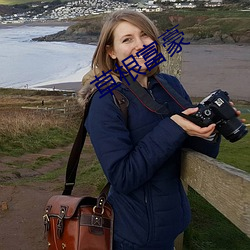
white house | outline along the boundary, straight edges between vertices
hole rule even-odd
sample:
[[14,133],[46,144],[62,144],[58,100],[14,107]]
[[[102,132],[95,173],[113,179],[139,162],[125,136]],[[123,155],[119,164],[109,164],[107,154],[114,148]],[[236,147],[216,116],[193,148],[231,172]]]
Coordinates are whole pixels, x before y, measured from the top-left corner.
[[189,9],[196,8],[196,5],[190,2],[191,3],[175,3],[174,5],[176,9],[189,8]]
[[210,0],[210,2],[207,2],[203,5],[206,7],[218,7],[222,6],[222,4],[223,0]]

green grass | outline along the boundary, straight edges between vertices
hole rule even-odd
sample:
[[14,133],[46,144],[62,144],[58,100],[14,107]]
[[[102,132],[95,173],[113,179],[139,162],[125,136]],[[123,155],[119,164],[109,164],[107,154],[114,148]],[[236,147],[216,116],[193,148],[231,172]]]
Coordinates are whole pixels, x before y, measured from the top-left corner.
[[248,133],[245,137],[231,145],[231,143],[223,138],[221,145],[220,152],[217,158],[218,160],[231,165],[235,167],[243,170],[250,173],[250,159],[249,155],[250,149],[250,134]]
[[49,156],[42,156],[37,158],[34,162],[30,163],[23,163],[15,162],[14,164],[16,169],[24,168],[29,169],[36,170],[50,163],[52,163],[57,160],[60,159],[66,155],[64,154],[61,153],[57,154]]
[[[192,210],[192,221],[189,227],[185,232],[184,241],[185,250],[246,250],[250,249],[250,239],[235,226],[204,199],[192,189],[189,189],[188,195]],[[217,158],[218,160],[226,163],[250,173],[250,133],[249,133],[240,140],[234,143],[229,142],[223,138],[221,143],[220,152]],[[247,119],[249,124],[250,118],[250,114],[243,114],[241,116]]]
[[[65,97],[63,92],[26,90],[4,89],[0,89],[0,155],[4,155],[19,156],[26,153],[35,153],[44,148],[53,148],[67,145],[72,142],[80,123],[80,110],[76,99],[69,96]],[[66,102],[70,110],[68,114],[62,114],[57,112],[30,110],[25,110],[21,108],[22,106],[41,107],[41,100],[44,100],[44,107],[63,107]]]
[[[65,175],[66,168],[62,164],[62,166],[63,167],[52,170],[45,174],[37,177],[33,177],[32,180],[32,181],[39,182],[44,182],[42,181],[49,182],[54,182],[58,177],[59,176]],[[63,183],[61,183],[60,188],[64,187],[63,186]],[[60,191],[62,191],[61,189]]]
[[192,221],[185,233],[184,238],[184,250],[250,250],[250,239],[244,234],[213,207],[210,204],[194,191],[191,188],[188,195],[191,204],[192,212]]
[[66,129],[55,127],[56,128],[51,128],[47,130],[36,131],[32,132],[34,133],[21,135],[14,137],[5,136],[1,136],[0,141],[0,155],[5,155],[18,156],[22,155],[26,153],[35,153],[39,151],[44,148],[54,148],[67,145],[72,142],[75,136],[76,130]]
[[[228,141],[223,138],[222,140],[219,154],[217,158],[218,160],[231,165],[235,167],[243,170],[249,173],[250,173],[250,153],[249,155],[250,149],[250,133],[249,133],[240,140],[234,143],[232,143]],[[247,119],[247,123],[250,123],[250,114],[244,114],[240,115],[246,119]]]
[[93,187],[96,196],[97,195],[100,192],[107,182],[107,180],[102,170],[101,166],[96,158],[97,157],[94,157],[92,162],[91,163],[80,161],[80,164],[81,168],[79,169],[77,177],[76,182],[78,186],[88,187],[91,182],[92,189]]
[[[80,159],[78,168],[77,172],[75,189],[77,188],[86,192],[90,195],[97,196],[100,192],[107,182],[107,180],[104,174],[95,154],[92,146],[85,146],[83,150],[82,155],[87,156],[83,159]],[[48,172],[40,176],[33,178],[32,181],[38,181],[42,182],[44,181],[48,182],[53,182],[58,179],[58,176],[65,176],[66,166],[66,161],[61,167]],[[53,155],[52,158],[44,159],[44,164],[42,162],[42,165],[46,164],[48,162],[53,158],[56,159],[62,155]],[[39,167],[41,167],[38,161]],[[62,185],[60,185],[60,186],[62,190]]]

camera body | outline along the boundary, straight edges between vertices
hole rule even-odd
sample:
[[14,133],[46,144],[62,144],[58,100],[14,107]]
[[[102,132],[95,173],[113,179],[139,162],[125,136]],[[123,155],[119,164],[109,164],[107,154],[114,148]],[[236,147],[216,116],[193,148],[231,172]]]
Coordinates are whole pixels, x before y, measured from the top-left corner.
[[229,98],[228,93],[219,89],[213,92],[207,97],[201,101],[198,105],[199,110],[194,114],[188,116],[188,119],[196,124],[201,127],[206,127],[214,122],[216,124],[216,128],[225,138],[231,142],[234,142],[240,139],[248,133],[246,126],[238,119],[235,111],[229,102]]

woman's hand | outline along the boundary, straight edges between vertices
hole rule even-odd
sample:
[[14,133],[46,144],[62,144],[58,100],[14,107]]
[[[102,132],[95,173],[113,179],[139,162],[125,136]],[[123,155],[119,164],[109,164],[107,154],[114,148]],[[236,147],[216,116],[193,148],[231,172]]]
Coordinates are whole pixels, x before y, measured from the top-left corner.
[[[230,101],[231,102],[229,102],[231,106],[232,106],[235,111],[237,116],[239,117],[241,115],[241,111],[237,110],[234,106],[234,103]],[[240,119],[241,121],[241,122],[245,123],[246,121],[246,119],[242,118],[244,119]]]
[[[201,127],[188,120],[184,118],[179,115],[176,114],[170,117],[175,123],[176,123],[190,136],[194,136],[206,139],[214,132],[216,124],[210,124],[209,126],[205,127]],[[189,115],[197,112],[198,110],[198,108],[189,108],[182,112],[186,115]]]

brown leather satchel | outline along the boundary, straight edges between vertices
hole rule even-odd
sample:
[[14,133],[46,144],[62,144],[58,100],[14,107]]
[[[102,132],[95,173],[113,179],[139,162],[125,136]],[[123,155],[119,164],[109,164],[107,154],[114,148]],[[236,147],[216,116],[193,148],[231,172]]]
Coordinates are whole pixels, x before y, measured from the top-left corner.
[[111,207],[106,200],[106,192],[109,188],[108,184],[107,184],[98,198],[88,197],[78,197],[63,195],[56,195],[51,197],[47,203],[46,208],[46,212],[43,218],[48,240],[48,249],[55,250],[61,249],[78,250],[112,250],[113,232],[113,212]]
[[[64,190],[62,195],[57,195],[53,196],[49,199],[45,208],[45,213],[43,217],[44,225],[48,240],[48,250],[55,250],[63,249],[74,250],[112,250],[113,238],[113,222],[114,216],[112,208],[107,201],[107,197],[110,185],[108,182],[100,193],[99,197],[75,197],[71,195],[75,182],[78,164],[87,133],[86,129],[84,125],[87,115],[91,99],[85,109],[83,119],[69,157],[66,173],[66,178]],[[127,104],[124,100],[124,96],[117,91],[114,91],[116,100],[124,116],[126,116]]]

